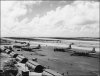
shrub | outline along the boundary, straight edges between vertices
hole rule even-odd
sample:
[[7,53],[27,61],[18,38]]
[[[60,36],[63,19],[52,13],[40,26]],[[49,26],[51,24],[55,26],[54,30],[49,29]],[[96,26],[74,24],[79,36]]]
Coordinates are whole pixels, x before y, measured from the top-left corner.
[[4,71],[4,75],[7,76],[16,76],[18,72],[18,68],[14,65],[17,63],[16,60],[12,59],[6,62],[4,62],[3,71]]

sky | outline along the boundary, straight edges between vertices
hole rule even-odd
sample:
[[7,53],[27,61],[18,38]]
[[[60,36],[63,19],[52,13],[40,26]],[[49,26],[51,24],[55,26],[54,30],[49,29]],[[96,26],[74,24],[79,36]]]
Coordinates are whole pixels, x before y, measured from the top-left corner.
[[1,37],[99,37],[99,3],[98,1],[88,0],[84,1],[70,0],[66,1],[62,0],[56,1],[49,1],[40,0],[38,1],[34,0],[36,1],[29,0],[31,1],[19,0],[21,1],[14,0],[16,1],[10,0],[12,1],[6,1],[2,0],[1,3],[1,25],[0,29],[1,33]]

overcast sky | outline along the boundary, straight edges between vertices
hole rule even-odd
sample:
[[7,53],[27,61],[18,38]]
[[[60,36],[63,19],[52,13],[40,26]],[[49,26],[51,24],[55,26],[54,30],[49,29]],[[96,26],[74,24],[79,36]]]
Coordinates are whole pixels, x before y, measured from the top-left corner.
[[38,0],[40,1],[1,1],[1,36],[19,36],[24,37],[22,36],[31,37],[37,36],[48,37],[46,36],[53,37],[98,37],[99,35],[99,2],[97,1],[61,1],[42,1]]

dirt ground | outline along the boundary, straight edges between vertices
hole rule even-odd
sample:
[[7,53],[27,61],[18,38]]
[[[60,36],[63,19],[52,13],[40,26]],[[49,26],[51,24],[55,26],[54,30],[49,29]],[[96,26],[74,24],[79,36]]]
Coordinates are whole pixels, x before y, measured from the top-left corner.
[[41,46],[43,47],[39,50],[37,49],[33,49],[33,52],[25,51],[17,51],[17,49],[14,49],[16,53],[21,54],[22,54],[29,59],[36,58],[37,58],[37,62],[42,65],[46,67],[54,70],[62,74],[63,72],[65,76],[69,76],[67,75],[72,76],[97,76],[99,73],[99,59],[97,58],[88,57],[78,56],[69,56],[71,55],[67,52],[55,52],[53,51],[54,47],[48,46]]

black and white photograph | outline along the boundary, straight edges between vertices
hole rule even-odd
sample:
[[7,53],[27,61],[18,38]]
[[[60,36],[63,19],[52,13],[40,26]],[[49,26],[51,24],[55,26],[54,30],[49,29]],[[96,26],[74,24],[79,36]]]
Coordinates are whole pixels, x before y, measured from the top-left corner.
[[98,0],[0,0],[0,76],[100,76],[100,68],[99,70],[100,64],[100,32],[100,23],[99,25],[100,19],[99,21],[100,1]]

